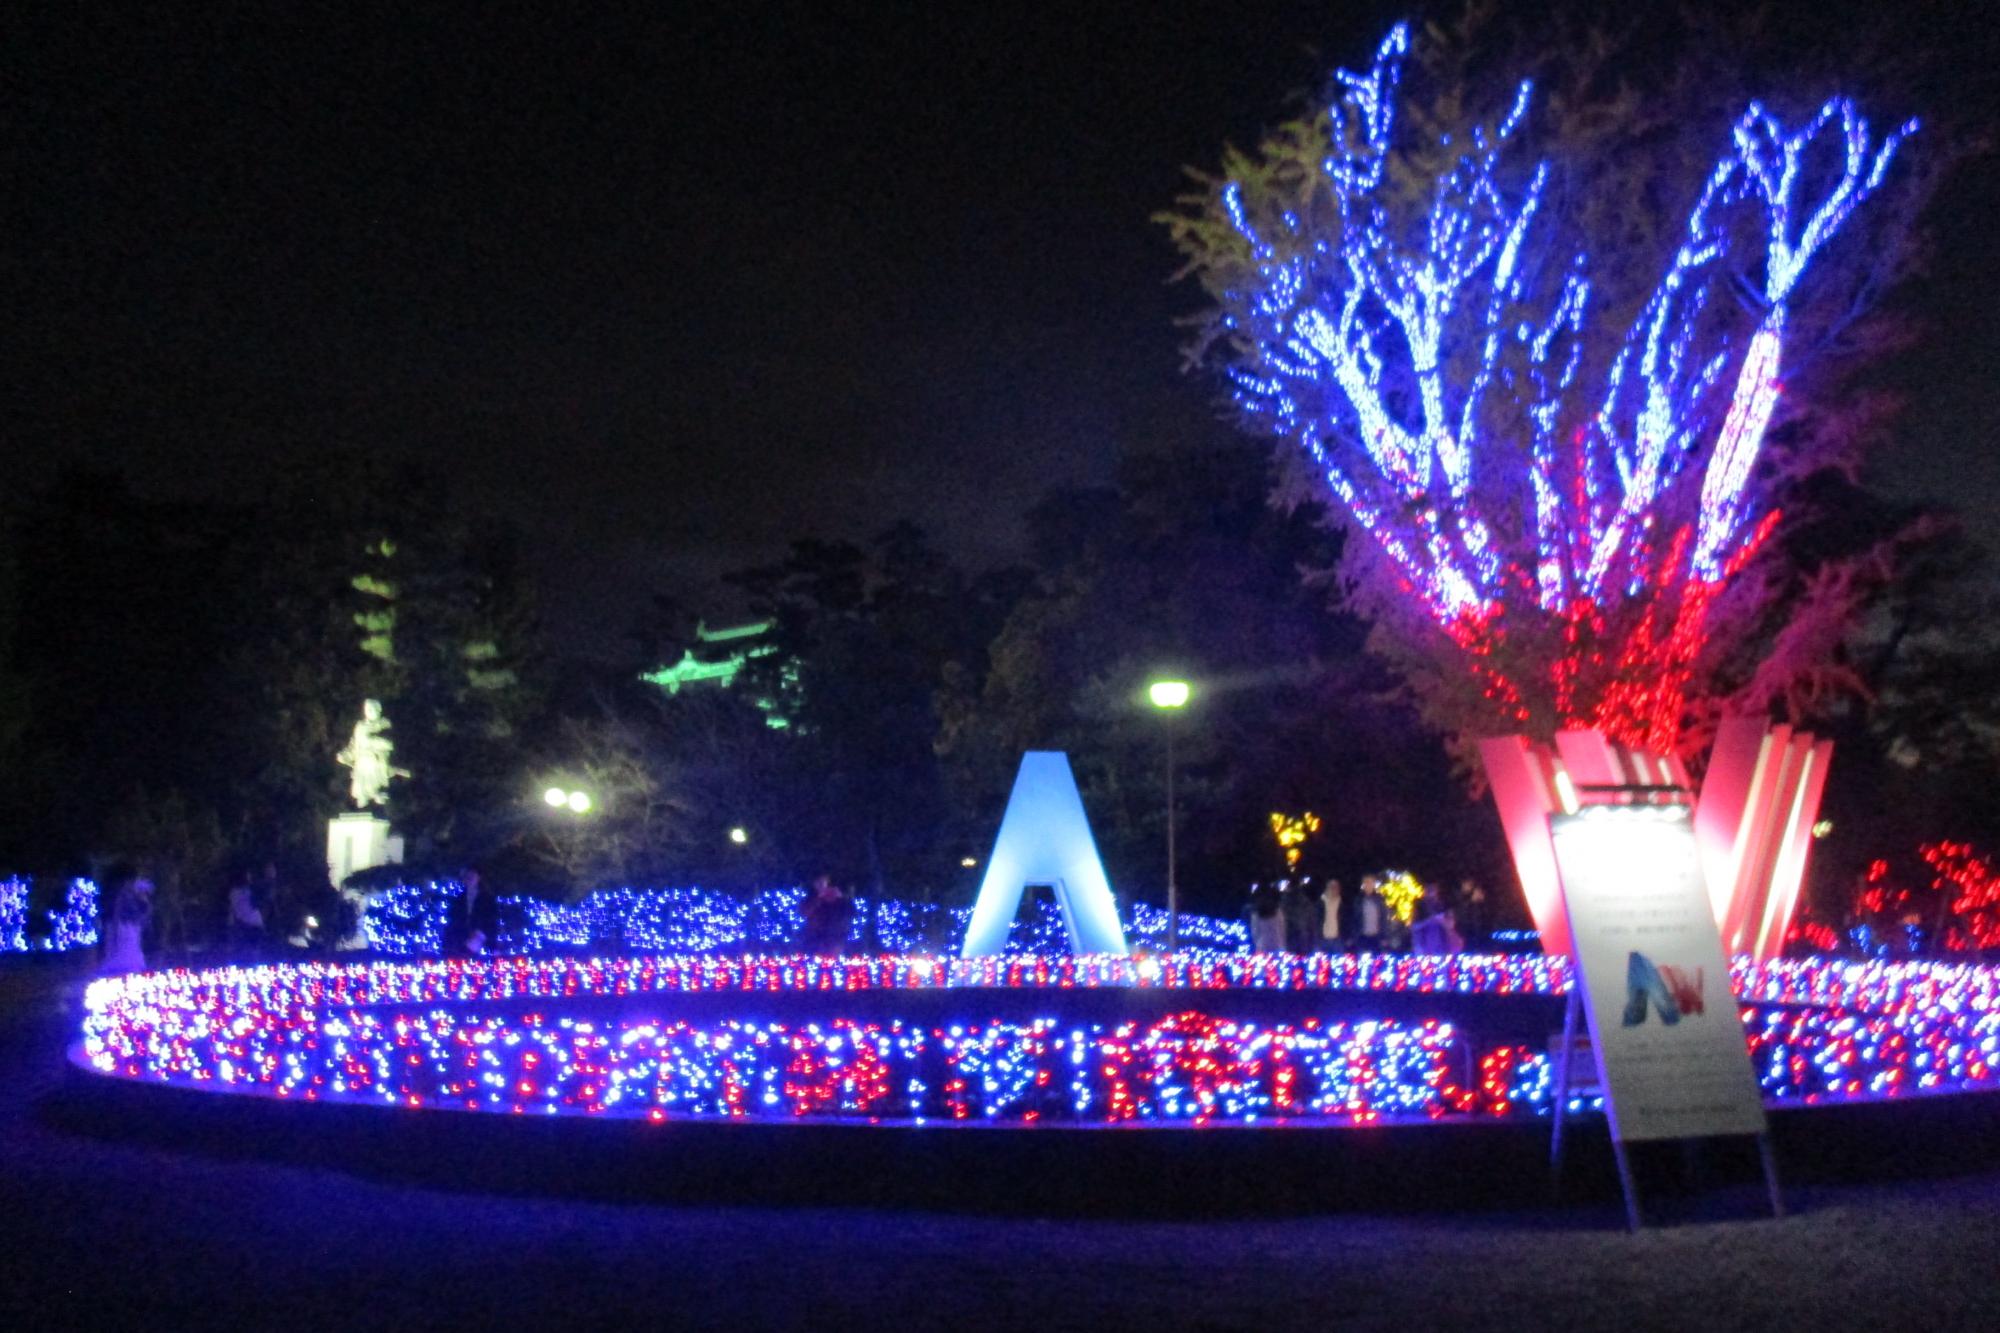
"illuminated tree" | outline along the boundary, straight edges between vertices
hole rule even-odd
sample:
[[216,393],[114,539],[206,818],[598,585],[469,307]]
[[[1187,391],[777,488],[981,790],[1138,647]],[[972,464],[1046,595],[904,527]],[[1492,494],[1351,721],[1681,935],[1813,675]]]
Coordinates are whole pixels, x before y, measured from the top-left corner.
[[[1538,127],[1533,82],[1521,82],[1482,120],[1458,84],[1419,104],[1398,99],[1411,33],[1395,27],[1362,72],[1339,72],[1327,111],[1280,128],[1254,154],[1236,153],[1165,221],[1213,303],[1194,353],[1224,366],[1243,422],[1296,447],[1359,536],[1346,546],[1345,573],[1377,623],[1377,640],[1414,680],[1434,719],[1459,734],[1594,725],[1629,743],[1675,749],[1691,714],[1721,690],[1710,648],[1769,608],[1731,591],[1778,524],[1778,480],[1838,460],[1835,432],[1793,431],[1779,469],[1769,444],[1790,415],[1786,380],[1807,341],[1819,348],[1870,299],[1897,262],[1878,249],[1827,260],[1838,248],[1870,245],[1852,217],[1887,181],[1915,121],[1880,134],[1845,96],[1793,117],[1753,100],[1736,117],[1718,158],[1694,172],[1677,156],[1684,134],[1616,136],[1617,107],[1593,121],[1570,102]],[[1834,270],[1831,318],[1801,313],[1817,268]],[[1619,158],[1578,164],[1528,151],[1532,140]],[[1654,174],[1630,163],[1631,140],[1669,154]],[[1838,618],[1852,603],[1834,597],[1817,614]],[[1622,170],[1611,198],[1589,196]]]

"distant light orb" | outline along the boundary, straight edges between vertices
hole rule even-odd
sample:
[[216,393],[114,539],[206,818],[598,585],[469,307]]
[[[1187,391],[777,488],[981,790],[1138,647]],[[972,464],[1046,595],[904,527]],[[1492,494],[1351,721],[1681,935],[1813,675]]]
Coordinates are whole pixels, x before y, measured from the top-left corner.
[[1191,688],[1186,681],[1164,680],[1152,683],[1148,690],[1149,701],[1157,708],[1179,708],[1185,706],[1190,698]]
[[592,807],[592,801],[589,795],[582,791],[574,791],[567,794],[566,802],[568,809],[577,814],[587,813]]
[[569,794],[563,789],[559,787],[549,787],[544,793],[543,799],[551,808],[561,808],[568,803]]
[[1817,839],[1827,837],[1833,830],[1833,821],[1825,819],[1816,822],[1811,829],[1811,836]]
[[976,858],[968,856],[961,859],[961,866],[965,868],[974,868],[977,864]]
[[748,843],[748,834],[746,829],[740,826],[731,827],[728,833],[729,840],[734,844],[740,845]]

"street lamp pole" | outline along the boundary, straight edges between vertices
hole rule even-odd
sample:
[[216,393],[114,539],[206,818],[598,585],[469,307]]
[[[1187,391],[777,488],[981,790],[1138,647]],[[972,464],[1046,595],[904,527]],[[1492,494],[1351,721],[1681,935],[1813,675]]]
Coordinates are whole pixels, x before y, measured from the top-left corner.
[[1168,943],[1170,952],[1179,949],[1179,907],[1177,879],[1175,781],[1177,768],[1175,750],[1177,726],[1173,715],[1187,704],[1191,691],[1186,681],[1160,679],[1149,686],[1148,697],[1153,706],[1171,715],[1166,719],[1167,737],[1167,762],[1166,785],[1167,809],[1167,907],[1169,919]]
[[1167,809],[1167,902],[1169,918],[1169,952],[1177,952],[1179,939],[1179,907],[1177,883],[1175,776],[1176,772],[1175,752],[1176,726],[1171,716],[1167,721],[1167,768],[1166,787]]

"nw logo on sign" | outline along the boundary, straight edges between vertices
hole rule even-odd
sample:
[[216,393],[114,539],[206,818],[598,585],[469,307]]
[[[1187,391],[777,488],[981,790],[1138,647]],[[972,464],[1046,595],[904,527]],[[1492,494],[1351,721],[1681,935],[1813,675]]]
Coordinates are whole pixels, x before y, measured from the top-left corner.
[[1629,954],[1627,969],[1627,998],[1621,1026],[1634,1027],[1643,1023],[1650,1009],[1657,1010],[1661,1023],[1671,1026],[1687,1015],[1699,1015],[1705,1011],[1703,998],[1704,968],[1654,963],[1643,953],[1634,951]]

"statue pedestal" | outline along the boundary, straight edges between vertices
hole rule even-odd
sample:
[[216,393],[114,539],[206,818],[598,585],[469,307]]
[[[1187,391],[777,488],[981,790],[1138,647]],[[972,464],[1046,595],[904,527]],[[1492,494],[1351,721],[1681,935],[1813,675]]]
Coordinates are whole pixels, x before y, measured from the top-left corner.
[[378,816],[360,812],[348,812],[330,820],[328,826],[327,860],[332,884],[355,908],[356,930],[335,945],[339,950],[366,948],[366,939],[358,924],[368,896],[366,892],[346,890],[345,881],[352,874],[386,864],[399,864],[403,857],[403,838],[391,833],[389,821]]
[[378,816],[359,812],[349,812],[329,820],[327,857],[331,882],[338,889],[351,874],[385,864],[401,863],[403,854],[403,839],[390,833],[390,822]]

